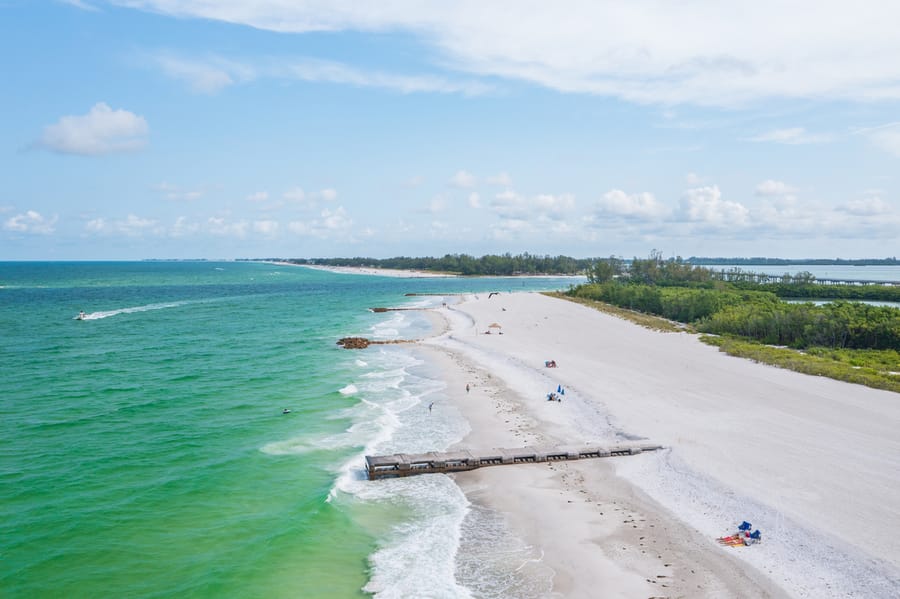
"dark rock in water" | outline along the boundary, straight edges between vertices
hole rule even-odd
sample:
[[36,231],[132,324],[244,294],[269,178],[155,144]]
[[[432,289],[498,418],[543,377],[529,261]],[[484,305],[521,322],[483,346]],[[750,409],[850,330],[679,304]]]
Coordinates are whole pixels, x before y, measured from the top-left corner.
[[345,337],[337,341],[337,344],[342,346],[346,349],[363,349],[369,346],[370,342],[369,340],[364,338],[358,337]]
[[364,349],[371,345],[405,344],[406,343],[416,343],[416,340],[397,340],[375,341],[360,337],[346,337],[338,340],[335,344],[343,346],[346,349]]

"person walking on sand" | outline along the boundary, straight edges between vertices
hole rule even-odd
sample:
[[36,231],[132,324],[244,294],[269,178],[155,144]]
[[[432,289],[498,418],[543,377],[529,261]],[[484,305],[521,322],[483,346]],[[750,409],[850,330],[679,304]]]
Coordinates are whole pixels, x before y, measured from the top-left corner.
[[431,402],[428,407],[429,413],[431,413],[433,408],[434,402]]
[[468,394],[470,390],[470,386],[467,382],[466,387],[466,391]]

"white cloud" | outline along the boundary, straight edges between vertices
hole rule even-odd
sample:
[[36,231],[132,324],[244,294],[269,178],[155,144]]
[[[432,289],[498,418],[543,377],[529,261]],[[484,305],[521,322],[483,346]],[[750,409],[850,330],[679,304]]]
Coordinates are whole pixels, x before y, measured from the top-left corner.
[[687,189],[681,199],[681,209],[683,215],[688,221],[712,225],[742,226],[748,222],[749,210],[739,203],[723,200],[718,185]]
[[61,3],[69,5],[87,11],[93,12],[97,12],[100,10],[98,8],[85,2],[82,0],[59,0]]
[[346,229],[352,226],[352,222],[344,208],[341,206],[334,210],[334,211],[326,209],[321,212],[322,221],[321,222],[323,227],[332,231],[337,230]]
[[441,195],[438,195],[431,199],[429,203],[428,211],[434,214],[441,212],[445,210],[447,206],[447,201],[445,197]]
[[253,222],[252,228],[255,233],[258,233],[266,237],[272,237],[276,236],[279,230],[279,222],[272,220],[259,220]]
[[205,194],[205,190],[189,190],[183,189],[178,186],[169,184],[165,181],[152,186],[152,190],[162,194],[165,199],[175,201],[192,201],[200,198]]
[[314,59],[295,59],[272,66],[269,72],[274,77],[300,80],[304,81],[343,84],[359,87],[366,87],[386,89],[406,94],[417,93],[427,93],[460,94],[471,96],[485,94],[492,90],[491,86],[475,81],[453,81],[443,77],[428,75],[404,75],[359,69],[337,62]]
[[447,236],[452,230],[450,226],[446,222],[440,221],[432,221],[430,224],[430,233],[431,237],[439,238],[443,238]]
[[840,210],[858,216],[870,216],[885,215],[893,212],[892,207],[884,200],[880,197],[876,196],[867,197],[851,200],[840,207]]
[[54,216],[50,218],[46,218],[38,212],[33,210],[29,210],[25,212],[11,217],[4,222],[4,229],[15,232],[22,233],[29,233],[46,235],[54,232],[58,217]]
[[283,198],[289,201],[301,203],[306,201],[307,196],[303,189],[299,187],[295,187],[287,191],[283,194]]
[[131,236],[139,236],[145,231],[153,230],[157,224],[156,220],[140,217],[130,213],[124,220],[118,221],[117,225],[120,231],[121,232]]
[[529,215],[525,199],[514,191],[510,190],[506,190],[495,195],[491,202],[491,208],[501,219],[526,220]]
[[491,227],[491,236],[494,240],[507,242],[514,239],[519,238],[534,232],[535,228],[527,220],[521,219],[505,219],[498,224]]
[[46,126],[37,145],[50,150],[61,153],[85,155],[99,155],[117,152],[137,150],[144,146],[149,128],[145,119],[126,110],[113,110],[106,104],[101,102],[94,105],[87,114],[75,116],[63,116],[57,123]]
[[536,214],[539,219],[544,219],[557,221],[561,220],[574,208],[575,204],[574,196],[567,194],[557,195],[545,194],[541,194],[535,197],[534,202],[536,209]]
[[508,173],[502,172],[494,176],[489,176],[486,180],[488,184],[509,187],[513,185],[512,180]]
[[192,60],[166,53],[151,56],[151,61],[155,63],[167,76],[187,83],[191,90],[200,93],[213,94],[230,85],[252,81],[257,75],[252,67],[217,57],[213,57],[206,60]]
[[338,196],[338,192],[332,188],[326,188],[316,192],[307,192],[298,186],[285,192],[282,197],[286,200],[312,208],[317,204],[319,200],[323,200],[327,202],[332,202],[336,200]]
[[334,240],[347,238],[352,227],[353,223],[346,210],[342,205],[333,210],[325,208],[319,213],[319,218],[308,221],[293,221],[287,224],[288,231],[297,235],[311,235],[320,239],[330,239]]
[[290,232],[299,235],[304,235],[309,233],[310,229],[309,225],[305,222],[301,221],[292,221],[288,223],[287,227]]
[[668,209],[657,201],[652,193],[646,192],[630,194],[618,189],[613,189],[606,193],[596,204],[599,212],[628,218],[652,220],[662,218],[668,213]]
[[169,231],[169,236],[174,237],[186,237],[195,235],[200,229],[199,225],[190,221],[186,216],[179,216]]
[[570,194],[541,194],[528,198],[521,195],[512,190],[497,193],[491,201],[490,208],[499,219],[499,223],[492,226],[492,236],[499,240],[508,240],[531,233],[558,230],[575,208],[575,197]]
[[223,217],[209,217],[206,222],[205,230],[209,233],[216,236],[227,237],[245,238],[250,224],[243,220],[234,222],[229,222]]
[[834,138],[829,134],[815,134],[807,132],[803,127],[794,127],[769,131],[753,137],[747,138],[746,141],[759,142],[766,142],[790,145],[795,145],[825,143],[829,142]]
[[468,202],[469,206],[476,209],[481,208],[481,202],[480,195],[476,192],[471,192],[468,198]]
[[705,182],[705,178],[695,173],[691,172],[685,175],[685,181],[687,185],[691,187],[695,187],[700,185]]
[[92,233],[101,233],[108,230],[106,220],[102,218],[98,218],[88,221],[85,225],[85,230]]
[[450,184],[456,187],[463,189],[471,188],[476,185],[477,181],[474,175],[464,170],[460,170],[450,179]]
[[[894,25],[900,21],[900,6],[890,0],[871,0],[864,9],[838,0],[787,2],[764,0],[740,7],[714,0],[671,3],[643,0],[624,3],[611,0],[575,0],[563,3],[463,0],[451,3],[427,2],[360,3],[315,1],[307,2],[224,0],[109,0],[113,3],[176,16],[214,19],[282,32],[339,31],[404,32],[430,46],[422,53],[435,56],[442,66],[480,75],[527,81],[562,91],[612,96],[639,103],[737,105],[774,98],[805,98],[829,100],[900,100],[900,61],[900,40]],[[353,79],[352,74],[313,65],[298,75],[309,79]]]
[[125,219],[109,220],[103,218],[99,218],[88,221],[85,225],[85,230],[90,233],[109,235],[123,235],[129,237],[141,237],[145,234],[159,235],[164,232],[163,228],[159,226],[158,221],[129,214]]
[[270,197],[267,191],[258,191],[248,195],[246,199],[251,202],[257,202],[255,203],[264,202]]
[[170,77],[187,83],[193,91],[203,93],[215,93],[231,85],[266,79],[347,85],[358,87],[385,89],[405,94],[420,93],[458,94],[469,96],[485,94],[493,90],[492,86],[476,81],[458,81],[435,75],[414,75],[390,73],[384,71],[361,69],[339,62],[303,57],[270,59],[264,62],[254,62],[228,59],[218,56],[210,56],[203,58],[192,58],[177,56],[167,52],[151,56],[149,61]]
[[784,182],[768,179],[758,184],[755,193],[759,196],[777,196],[795,193],[796,189]]
[[895,123],[891,127],[882,129],[868,133],[869,139],[878,147],[896,157],[900,158],[900,124]]

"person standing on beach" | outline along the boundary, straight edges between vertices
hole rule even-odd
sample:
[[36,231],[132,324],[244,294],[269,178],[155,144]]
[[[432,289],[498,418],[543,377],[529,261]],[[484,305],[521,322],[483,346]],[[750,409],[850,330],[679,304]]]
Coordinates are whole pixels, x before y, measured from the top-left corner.
[[468,394],[470,390],[470,386],[467,382],[466,387],[466,391]]
[[434,402],[431,402],[428,407],[429,413],[431,413],[433,408]]

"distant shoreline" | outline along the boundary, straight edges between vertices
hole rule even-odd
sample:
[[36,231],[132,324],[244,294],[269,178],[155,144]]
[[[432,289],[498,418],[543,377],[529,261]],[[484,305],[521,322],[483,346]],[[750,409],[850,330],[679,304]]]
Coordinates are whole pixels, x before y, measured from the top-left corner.
[[269,263],[283,266],[300,267],[341,274],[381,276],[400,278],[454,278],[459,276],[457,275],[411,270],[388,269],[365,267],[350,267],[303,264],[276,261]]
[[511,279],[534,278],[585,278],[585,275],[543,274],[511,275],[463,275],[444,273],[438,273],[419,270],[411,270],[365,267],[333,266],[305,264],[300,264],[288,262],[273,261],[269,264],[306,268],[341,274],[381,276],[400,278],[506,278]]

